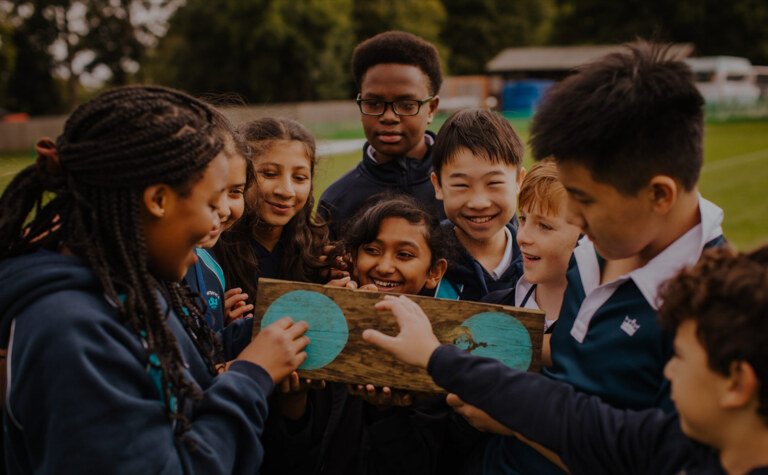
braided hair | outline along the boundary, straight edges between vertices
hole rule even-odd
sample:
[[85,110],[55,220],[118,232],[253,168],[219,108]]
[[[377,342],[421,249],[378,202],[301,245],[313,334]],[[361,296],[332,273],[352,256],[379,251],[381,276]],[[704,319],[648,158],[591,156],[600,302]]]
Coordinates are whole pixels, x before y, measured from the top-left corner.
[[220,153],[228,133],[212,108],[181,92],[160,87],[134,86],[113,89],[78,107],[67,120],[63,133],[54,143],[48,139],[38,142],[38,162],[21,171],[8,186],[0,198],[0,259],[32,252],[41,248],[56,250],[64,248],[86,261],[98,278],[105,295],[117,308],[120,319],[141,338],[147,349],[148,360],[156,363],[162,374],[162,398],[179,437],[190,428],[190,422],[178,404],[202,397],[199,387],[184,377],[184,367],[176,339],[167,324],[158,289],[185,325],[214,375],[219,362],[217,342],[187,288],[178,283],[162,283],[149,272],[141,214],[143,189],[155,183],[163,183],[173,187],[182,196],[187,196],[210,162]]

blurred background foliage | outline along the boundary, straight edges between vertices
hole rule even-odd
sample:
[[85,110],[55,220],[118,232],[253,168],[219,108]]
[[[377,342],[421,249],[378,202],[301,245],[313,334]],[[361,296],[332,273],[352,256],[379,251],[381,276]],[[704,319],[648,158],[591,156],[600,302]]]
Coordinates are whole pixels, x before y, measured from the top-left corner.
[[662,41],[693,42],[699,55],[729,54],[748,57],[754,64],[768,64],[768,3],[764,0],[680,0],[672,2],[665,0],[425,0],[389,0],[385,2],[353,0],[0,0],[0,108],[36,115],[67,112],[101,87],[140,82],[157,83],[182,88],[194,94],[235,93],[247,103],[342,99],[354,96],[349,66],[350,54],[358,42],[384,30],[400,29],[412,32],[438,45],[447,75],[484,74],[486,62],[505,48],[514,46],[622,43],[640,36]]

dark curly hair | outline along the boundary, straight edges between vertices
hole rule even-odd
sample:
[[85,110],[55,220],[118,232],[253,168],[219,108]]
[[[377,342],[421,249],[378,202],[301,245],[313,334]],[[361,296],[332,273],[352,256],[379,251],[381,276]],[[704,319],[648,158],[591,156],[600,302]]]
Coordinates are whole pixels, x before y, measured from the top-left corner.
[[663,302],[659,310],[662,327],[671,332],[675,332],[682,322],[690,319],[696,323],[698,338],[707,354],[709,368],[723,375],[729,376],[732,362],[745,361],[753,367],[759,381],[758,413],[768,425],[768,245],[748,253],[739,253],[729,248],[717,248],[706,251],[699,262],[694,266],[684,270],[665,284],[660,295]]
[[[284,255],[280,270],[281,278],[298,281],[319,282],[323,273],[329,267],[323,259],[323,248],[328,241],[328,225],[314,214],[313,183],[306,203],[300,212],[290,220],[283,230]],[[224,232],[214,248],[224,270],[226,280],[234,286],[241,287],[251,298],[255,298],[257,287],[256,277],[259,271],[258,259],[254,245],[254,239],[259,228],[265,224],[257,213],[256,207],[247,198],[243,216],[232,228]],[[313,182],[316,163],[315,139],[298,121],[285,118],[268,118],[255,119],[238,127],[238,134],[249,145],[254,161],[260,156],[269,152],[276,142],[287,141],[296,141],[303,145],[310,162],[310,169]],[[257,186],[253,174],[253,164],[249,164],[249,179],[246,189],[246,196],[249,196],[253,186]]]
[[626,195],[633,195],[656,175],[667,175],[679,181],[685,190],[691,191],[698,181],[703,161],[703,100],[694,83],[692,71],[684,62],[668,57],[669,47],[641,41],[626,46],[626,51],[611,54],[584,66],[552,88],[541,103],[532,121],[530,142],[535,160],[553,157],[557,162],[570,161],[583,165],[596,180],[610,185]]
[[352,54],[352,70],[354,79],[359,91],[364,75],[371,68],[379,64],[400,64],[417,66],[430,80],[430,94],[435,96],[439,92],[442,82],[441,66],[438,52],[433,44],[413,34],[401,31],[388,31],[374,36],[358,44]]
[[156,355],[162,374],[163,399],[169,418],[176,421],[176,436],[182,436],[190,427],[190,421],[181,409],[186,401],[203,397],[199,387],[185,376],[185,368],[176,338],[167,323],[158,291],[162,290],[170,306],[181,320],[214,376],[221,361],[220,344],[203,320],[203,310],[196,305],[189,289],[181,284],[162,282],[149,271],[147,244],[143,229],[141,196],[146,187],[156,183],[171,185],[181,195],[188,194],[213,159],[221,152],[231,133],[223,119],[209,106],[181,92],[161,87],[138,86],[115,88],[78,107],[67,119],[63,133],[56,141],[40,141],[37,162],[21,171],[8,186],[0,198],[0,259],[32,252],[42,248],[57,250],[62,246],[86,261],[96,275],[106,296],[117,307],[119,316],[133,332],[147,344],[147,365]]

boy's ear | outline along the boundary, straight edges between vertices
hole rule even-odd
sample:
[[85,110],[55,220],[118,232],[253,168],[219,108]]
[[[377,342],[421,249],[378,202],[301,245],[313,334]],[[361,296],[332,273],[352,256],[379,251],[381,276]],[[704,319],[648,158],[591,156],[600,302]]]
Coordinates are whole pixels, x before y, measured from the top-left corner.
[[167,208],[169,204],[171,188],[164,184],[149,185],[144,191],[142,198],[143,204],[148,213],[155,218],[161,218],[165,216]]
[[435,190],[435,195],[436,199],[440,200],[444,200],[443,195],[440,183],[439,182],[438,178],[435,172],[431,172],[430,179],[433,186]]
[[516,185],[517,183],[518,193],[519,193],[521,185],[525,177],[527,172],[525,168],[521,165],[517,174]]
[[679,185],[673,178],[663,175],[658,175],[651,178],[648,188],[653,210],[660,215],[666,215],[677,200],[679,191]]
[[438,284],[444,275],[447,270],[448,263],[446,259],[441,258],[432,266],[428,272],[428,277],[426,282],[425,287],[429,289],[433,289],[437,287]]
[[429,108],[428,119],[428,124],[431,124],[437,111],[439,103],[439,96],[435,96],[428,104]]
[[728,409],[734,409],[743,408],[753,404],[757,407],[758,401],[758,390],[759,382],[753,366],[749,363],[745,361],[735,361],[731,363],[726,389],[721,400],[721,407]]

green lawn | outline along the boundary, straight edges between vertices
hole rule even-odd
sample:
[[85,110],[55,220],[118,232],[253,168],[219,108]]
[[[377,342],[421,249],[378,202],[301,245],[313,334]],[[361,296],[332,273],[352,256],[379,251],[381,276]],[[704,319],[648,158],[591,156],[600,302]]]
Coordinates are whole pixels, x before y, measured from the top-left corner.
[[[740,249],[749,249],[759,244],[768,242],[768,120],[707,124],[705,132],[705,162],[700,185],[703,196],[721,206],[725,212],[724,230],[728,239]],[[326,187],[342,174],[352,168],[360,158],[360,151],[321,158],[316,173],[315,191],[317,198]],[[0,189],[4,188],[18,170],[33,161],[32,152],[11,154],[0,154]],[[358,122],[349,122],[336,127],[322,126],[312,129],[320,140],[362,138],[362,131]],[[529,122],[522,120],[512,120],[513,127],[527,140]],[[433,130],[438,130],[444,119],[440,116],[432,125]],[[531,160],[528,153],[525,162],[529,165]]]
[[[723,208],[725,213],[724,230],[726,237],[738,248],[744,250],[750,249],[762,243],[768,243],[768,121],[749,121],[745,122],[716,123],[707,124],[705,131],[705,162],[700,183],[700,189],[703,196]],[[354,166],[360,158],[360,152],[321,158],[316,175],[315,191],[316,197],[339,176]],[[512,120],[513,126],[526,142],[528,134],[528,121]],[[531,160],[530,153],[526,153],[525,164],[530,167]],[[362,133],[356,135],[347,138],[361,137]],[[439,128],[440,124],[436,122],[433,126]]]

